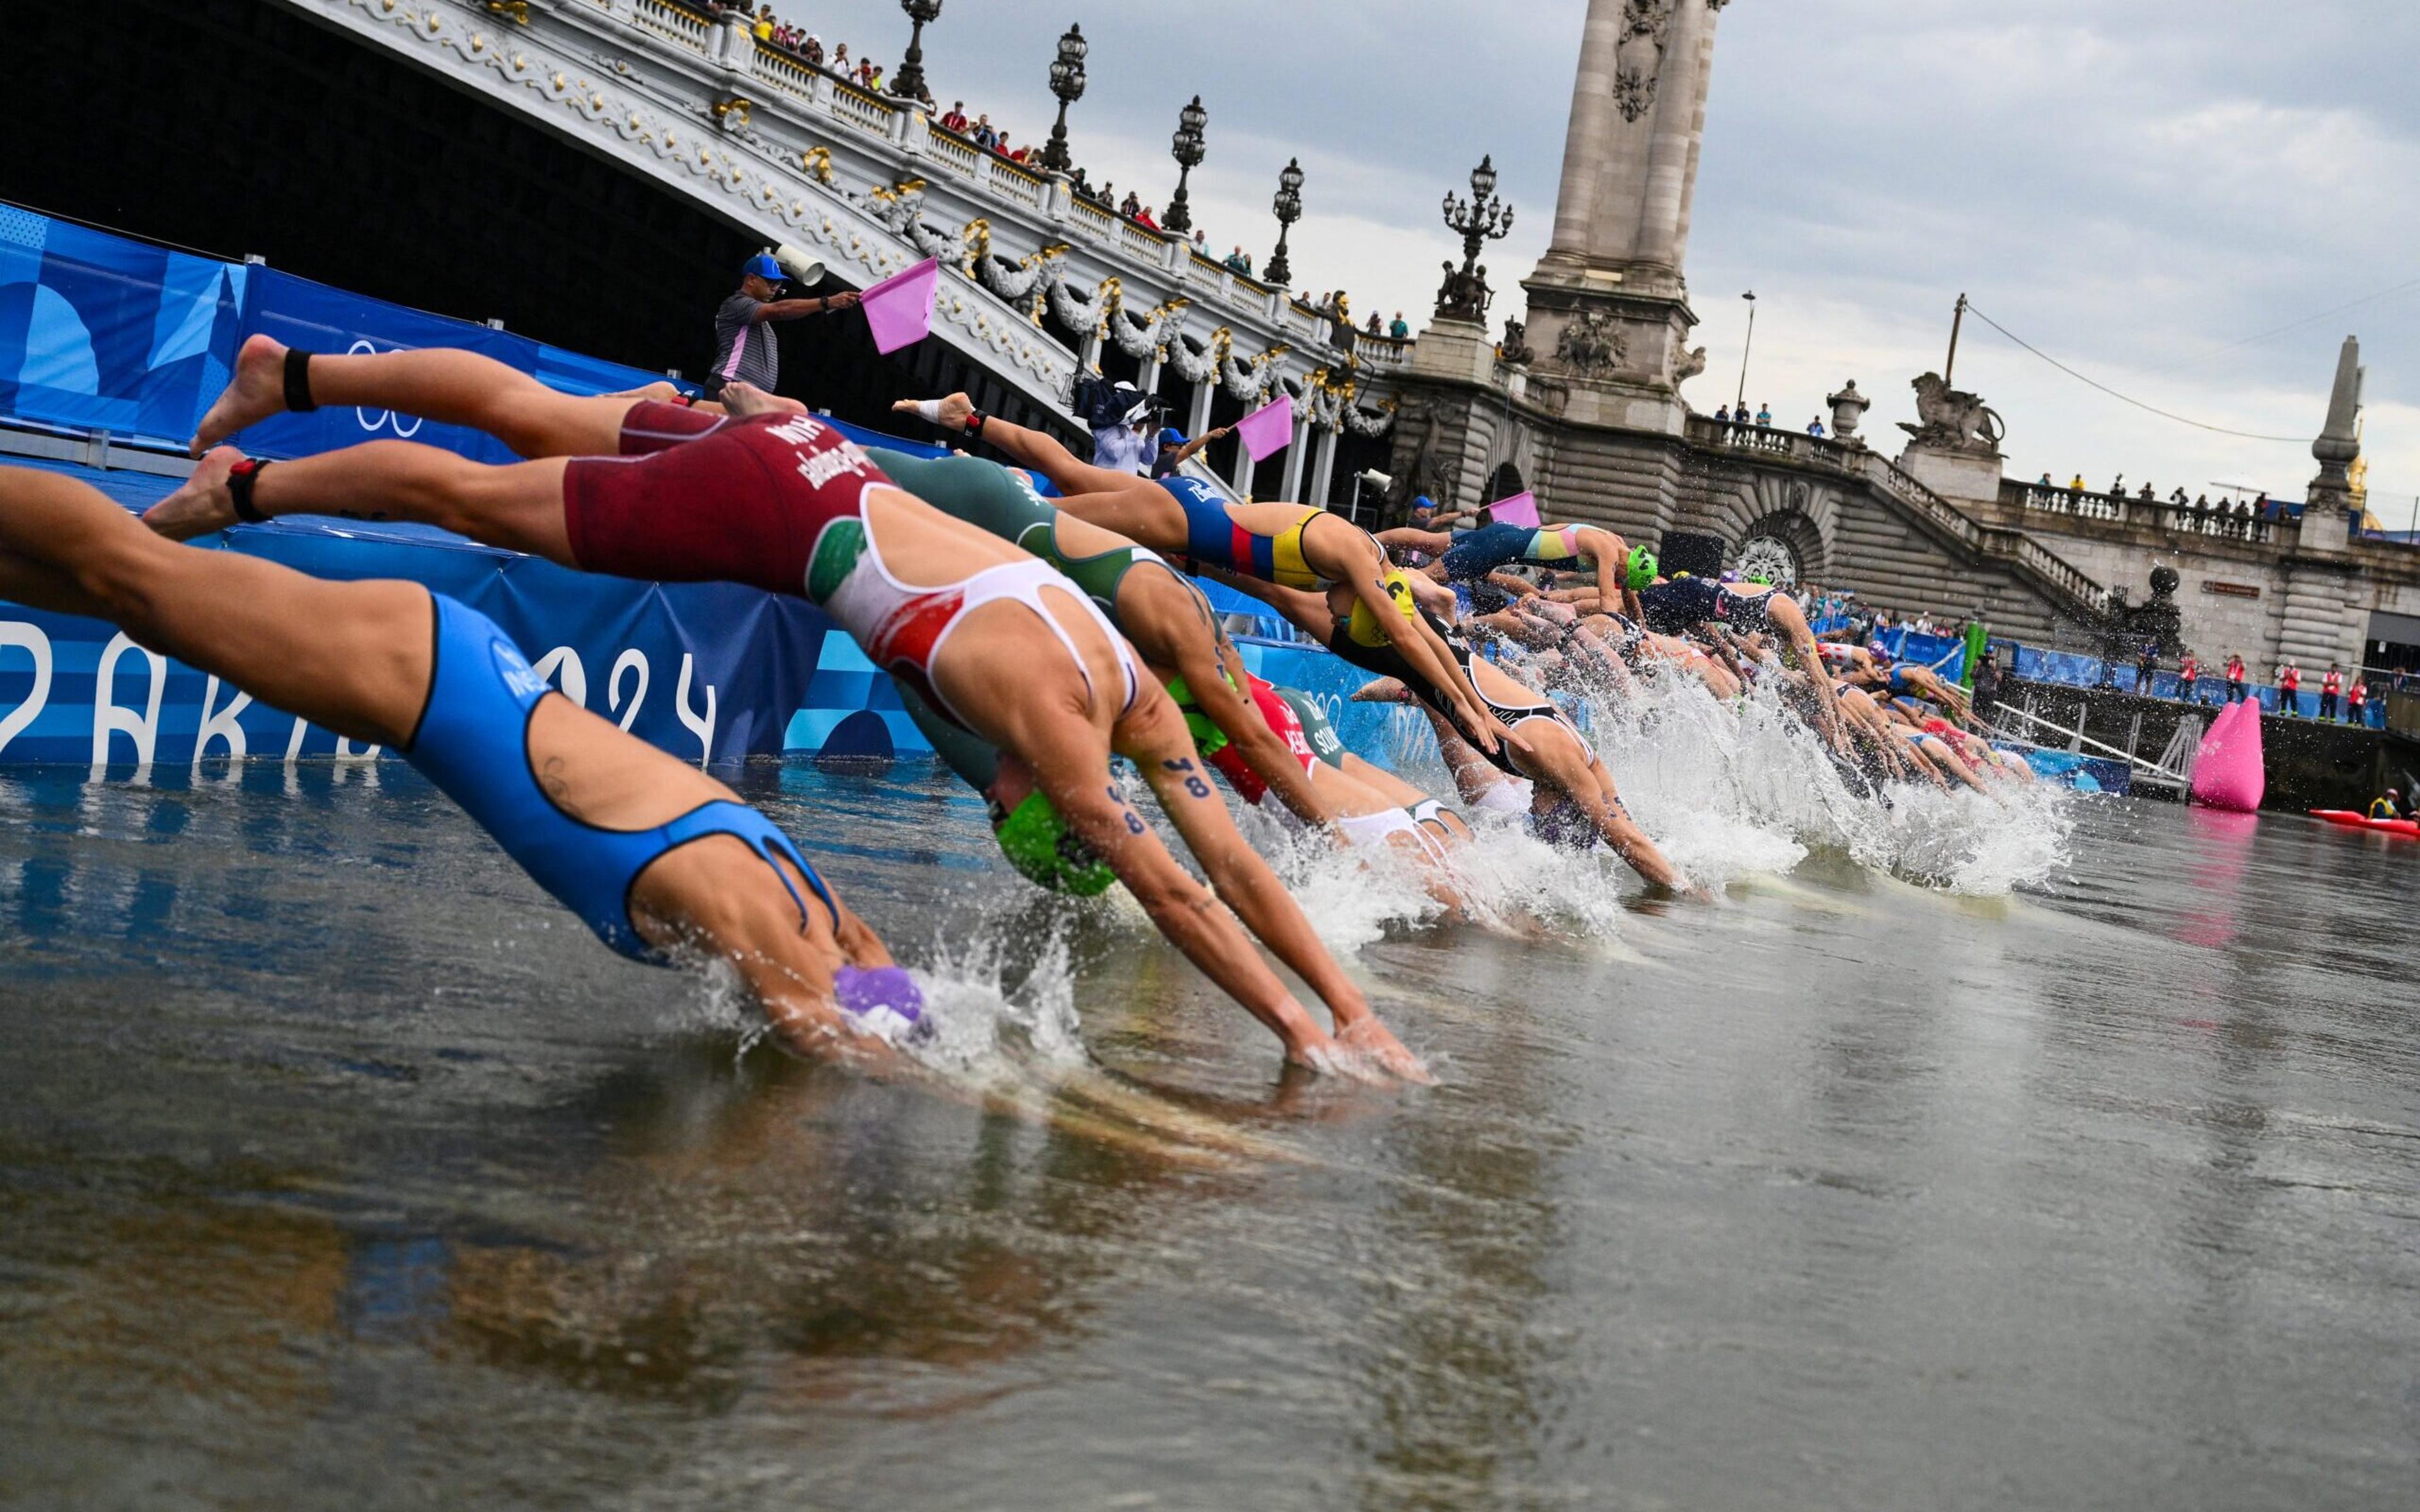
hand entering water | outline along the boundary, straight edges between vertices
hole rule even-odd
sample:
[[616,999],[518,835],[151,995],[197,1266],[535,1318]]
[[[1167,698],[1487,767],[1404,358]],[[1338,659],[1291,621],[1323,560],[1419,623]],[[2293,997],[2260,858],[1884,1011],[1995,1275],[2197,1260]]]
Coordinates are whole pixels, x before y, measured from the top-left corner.
[[1361,1019],[1339,1031],[1335,1041],[1354,1057],[1367,1060],[1394,1077],[1417,1085],[1433,1086],[1436,1080],[1421,1061],[1405,1047],[1382,1022],[1373,1016]]

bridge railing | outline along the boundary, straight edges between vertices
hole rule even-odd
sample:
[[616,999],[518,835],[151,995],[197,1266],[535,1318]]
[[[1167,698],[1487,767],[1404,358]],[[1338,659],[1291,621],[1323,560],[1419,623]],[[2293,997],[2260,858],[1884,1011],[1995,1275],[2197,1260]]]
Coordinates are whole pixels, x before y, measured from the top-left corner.
[[2299,521],[2282,513],[2245,512],[2227,504],[2204,508],[2165,501],[2005,480],[2000,494],[2002,504],[2026,514],[2058,517],[2063,521],[2094,522],[2116,526],[2141,526],[2166,533],[2257,545],[2289,545],[2299,538]]
[[1687,422],[1687,439],[1701,446],[1838,472],[1862,479],[1978,554],[2021,565],[2069,603],[2070,609],[2094,614],[2106,608],[2109,594],[2104,587],[2020,530],[1986,526],[1884,455],[1864,445],[1765,426],[1737,424],[1693,414]]

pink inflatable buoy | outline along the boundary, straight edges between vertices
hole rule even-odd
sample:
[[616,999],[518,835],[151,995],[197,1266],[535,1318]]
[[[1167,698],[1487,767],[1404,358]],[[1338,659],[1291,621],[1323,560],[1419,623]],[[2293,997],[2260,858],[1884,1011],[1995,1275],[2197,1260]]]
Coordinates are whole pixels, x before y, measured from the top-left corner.
[[2227,705],[2206,734],[2201,744],[2190,788],[2190,800],[2211,808],[2250,813],[2257,810],[2266,788],[2258,706],[2247,700]]

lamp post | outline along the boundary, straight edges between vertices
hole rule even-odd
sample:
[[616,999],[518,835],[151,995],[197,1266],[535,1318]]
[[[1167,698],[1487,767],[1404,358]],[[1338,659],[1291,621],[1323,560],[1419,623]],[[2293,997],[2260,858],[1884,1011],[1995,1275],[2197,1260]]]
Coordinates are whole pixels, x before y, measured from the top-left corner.
[[1280,234],[1274,253],[1265,268],[1266,281],[1273,285],[1286,287],[1291,285],[1291,270],[1287,256],[1287,237],[1291,224],[1299,220],[1302,212],[1300,190],[1305,177],[1297,160],[1290,158],[1287,167],[1280,173],[1280,187],[1273,201],[1273,213],[1280,224]]
[[1187,183],[1191,167],[1199,164],[1205,156],[1204,130],[1208,117],[1197,94],[1188,104],[1180,110],[1180,125],[1172,138],[1171,156],[1180,165],[1180,180],[1161,221],[1162,227],[1169,231],[1181,233],[1191,229]]
[[1471,200],[1466,203],[1450,190],[1443,198],[1442,212],[1446,225],[1463,236],[1466,258],[1458,270],[1450,260],[1444,265],[1447,276],[1441,287],[1435,312],[1438,316],[1483,323],[1492,295],[1477,259],[1486,241],[1509,236],[1514,223],[1514,208],[1494,196],[1498,178],[1489,154],[1470,175]]
[[1746,338],[1744,344],[1742,367],[1738,393],[1735,398],[1734,415],[1744,412],[1745,380],[1747,373],[1749,353],[1752,348],[1753,328],[1757,295],[1751,290],[1744,293],[1743,298],[1748,304],[1749,310]]
[[1048,170],[1065,173],[1071,166],[1066,127],[1068,106],[1082,96],[1087,83],[1084,61],[1089,49],[1078,24],[1073,23],[1058,41],[1056,58],[1049,68],[1049,88],[1059,101],[1057,118],[1042,157],[1042,165]]
[[921,100],[926,92],[920,36],[924,25],[937,20],[942,8],[943,0],[901,0],[901,8],[910,17],[913,27],[911,39],[899,69],[892,79],[890,92],[900,99]]

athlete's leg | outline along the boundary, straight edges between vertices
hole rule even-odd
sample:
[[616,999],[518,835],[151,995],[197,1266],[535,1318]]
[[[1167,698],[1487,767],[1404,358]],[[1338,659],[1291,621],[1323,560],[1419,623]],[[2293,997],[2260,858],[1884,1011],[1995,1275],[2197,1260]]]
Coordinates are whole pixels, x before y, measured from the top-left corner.
[[[311,400],[319,406],[372,408],[483,430],[525,457],[614,455],[623,417],[634,402],[629,395],[578,396],[556,392],[517,369],[467,350],[434,348],[364,354],[314,354],[308,359],[306,382]],[[190,446],[196,458],[246,426],[286,410],[287,347],[257,333],[243,343],[232,380],[203,418]]]
[[[1138,474],[1101,468],[1077,458],[1065,445],[1046,432],[1016,425],[993,416],[985,416],[979,439],[996,447],[1019,466],[1046,476],[1064,496],[1130,493],[1141,488],[1161,494],[1156,485]],[[945,430],[963,432],[975,409],[968,394],[958,392],[936,401],[899,400],[892,407],[894,413],[919,415]],[[924,406],[937,407],[929,414]]]
[[[566,528],[563,482],[567,461],[555,458],[502,466],[480,464],[435,448],[407,441],[377,441],[265,466],[256,480],[251,502],[261,515],[318,514],[365,520],[404,520],[434,525],[489,545],[521,551],[576,567]],[[145,514],[144,522],[169,539],[188,539],[238,522],[228,476],[241,455],[229,447],[209,453],[183,486]]]
[[[0,550],[50,574],[55,588],[73,591],[51,606],[109,619],[146,646],[220,677],[261,701],[353,738],[395,745],[409,739],[427,696],[431,668],[431,609],[427,590],[404,582],[330,583],[236,552],[190,550],[163,541],[87,486],[53,474],[0,469]],[[11,575],[10,592],[40,592],[40,580],[22,570]]]

